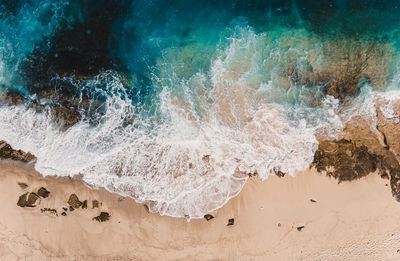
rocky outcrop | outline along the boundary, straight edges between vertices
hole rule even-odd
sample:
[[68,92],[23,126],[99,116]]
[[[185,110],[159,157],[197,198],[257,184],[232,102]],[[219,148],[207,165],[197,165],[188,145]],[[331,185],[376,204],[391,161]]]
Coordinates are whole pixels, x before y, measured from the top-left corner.
[[29,152],[27,153],[21,150],[15,150],[8,144],[4,141],[0,141],[0,159],[8,159],[17,160],[25,162],[28,162],[33,160],[37,158]]
[[[388,119],[383,116],[379,106],[384,101],[377,101],[376,105],[377,115],[378,119],[376,129],[368,122],[364,119],[360,117],[353,117],[347,124],[342,134],[342,138],[338,140],[325,140],[320,137],[318,150],[316,151],[313,164],[317,170],[335,178],[340,182],[354,180],[365,176],[371,173],[376,172],[383,177],[389,178],[393,196],[400,202],[400,146],[398,143],[400,136],[400,126],[397,119]],[[400,113],[400,105],[396,110],[396,105],[393,109]]]

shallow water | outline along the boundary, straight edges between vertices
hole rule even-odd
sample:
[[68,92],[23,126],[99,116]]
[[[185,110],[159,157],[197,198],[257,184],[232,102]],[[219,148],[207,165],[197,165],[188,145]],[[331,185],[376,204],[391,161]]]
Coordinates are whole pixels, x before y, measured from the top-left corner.
[[[182,1],[68,1],[32,0],[28,1],[10,1],[0,4],[0,85],[3,90],[18,91],[29,100],[42,104],[46,108],[39,113],[25,105],[0,107],[0,137],[16,148],[31,152],[37,157],[36,169],[44,175],[70,176],[82,173],[84,181],[95,187],[102,187],[148,204],[151,211],[176,217],[199,218],[210,211],[220,207],[240,192],[250,173],[257,173],[262,180],[278,172],[293,174],[308,167],[318,146],[317,137],[321,135],[335,139],[352,115],[362,115],[370,121],[372,130],[376,127],[375,95],[398,98],[399,75],[398,42],[399,14],[397,2],[331,1],[265,1],[245,3],[238,1],[207,1],[202,3]],[[63,133],[51,118],[50,108],[62,102],[58,95],[79,101],[70,106],[81,113],[83,119]],[[391,104],[382,107],[385,117],[396,118]],[[57,95],[42,95],[52,89]]]

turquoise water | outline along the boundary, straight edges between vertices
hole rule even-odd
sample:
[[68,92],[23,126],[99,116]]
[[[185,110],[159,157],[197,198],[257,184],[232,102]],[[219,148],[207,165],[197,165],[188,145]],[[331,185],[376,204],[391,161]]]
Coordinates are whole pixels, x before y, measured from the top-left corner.
[[[178,217],[199,218],[210,211],[220,207],[240,192],[250,173],[257,173],[263,180],[279,171],[292,175],[308,167],[318,146],[317,136],[338,137],[345,123],[354,115],[360,115],[371,121],[371,129],[376,119],[374,99],[376,95],[396,97],[400,78],[398,63],[400,13],[397,1],[202,1],[68,1],[33,0],[0,2],[0,85],[2,89],[16,91],[46,108],[38,113],[27,105],[0,107],[0,137],[16,148],[31,152],[38,157],[36,169],[44,175],[72,176],[81,173],[84,181],[91,186],[105,188],[147,204],[153,212]],[[66,131],[61,133],[51,116],[50,109],[58,105],[68,106],[80,112],[82,119]],[[385,110],[387,117],[397,117],[389,106]]]

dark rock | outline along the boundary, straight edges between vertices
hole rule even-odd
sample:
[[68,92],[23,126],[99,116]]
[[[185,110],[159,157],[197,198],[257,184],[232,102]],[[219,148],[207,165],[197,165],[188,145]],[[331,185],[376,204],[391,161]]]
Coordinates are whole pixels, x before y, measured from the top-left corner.
[[48,212],[52,214],[57,215],[57,210],[56,209],[48,208],[42,208],[41,211],[41,213]]
[[23,194],[19,197],[17,204],[17,205],[21,207],[25,207],[27,204],[27,198],[28,192]]
[[382,157],[378,155],[371,153],[365,145],[358,146],[352,141],[342,139],[342,140],[332,142],[328,141],[320,141],[318,149],[315,154],[313,164],[319,172],[326,172],[326,174],[339,180],[339,182],[344,181],[349,181],[363,177],[377,170],[377,162],[382,162]]
[[67,216],[66,212],[62,212],[61,215],[63,216]]
[[234,225],[234,218],[232,218],[228,220],[228,222],[227,226],[231,226]]
[[99,208],[99,201],[97,200],[92,200],[92,208]]
[[71,205],[69,208],[69,209],[71,212],[75,210]]
[[215,217],[209,214],[207,214],[203,217],[208,221],[214,218]]
[[306,226],[300,226],[296,228],[298,229],[296,230],[300,231]]
[[63,207],[62,209],[65,211],[68,211],[68,208]]
[[18,182],[18,186],[19,185],[21,189],[26,189],[28,186],[26,183]]
[[80,113],[73,109],[63,106],[60,106],[52,108],[51,113],[52,116],[55,121],[59,124],[60,128],[61,131],[65,131],[71,127],[78,122],[81,118],[81,117]]
[[6,159],[19,160],[24,162],[28,162],[35,159],[35,156],[29,153],[24,152],[21,150],[14,150],[10,145],[3,141],[0,141],[0,159]]
[[36,204],[35,206],[37,199],[38,201],[39,197],[36,193],[32,192],[31,192],[28,197],[27,204],[26,206],[29,207],[36,207]]
[[82,202],[80,201],[79,200],[79,199],[76,194],[71,194],[68,201],[67,202],[68,204],[74,208],[78,208],[82,206]]
[[87,200],[84,200],[82,203],[82,209],[87,209]]
[[11,106],[17,105],[24,104],[26,101],[25,97],[18,93],[10,91],[7,91],[6,93],[0,96],[0,101],[1,103],[5,103],[6,105]]
[[311,199],[309,200],[313,203],[316,203],[317,201],[313,199]]
[[99,221],[100,222],[104,222],[108,220],[109,220],[110,216],[111,217],[108,212],[101,212],[99,216],[94,217],[93,220]]
[[50,193],[46,188],[42,187],[38,190],[37,194],[41,197],[43,198],[47,198],[48,197]]
[[280,171],[281,170],[276,170],[278,171],[275,171],[276,176],[280,177],[281,178],[285,176],[285,173]]
[[281,223],[278,223],[278,227],[281,227]]

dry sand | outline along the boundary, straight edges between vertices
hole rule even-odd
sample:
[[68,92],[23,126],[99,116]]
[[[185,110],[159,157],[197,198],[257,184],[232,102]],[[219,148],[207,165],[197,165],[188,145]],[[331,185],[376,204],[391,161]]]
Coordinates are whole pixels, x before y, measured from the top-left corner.
[[[263,182],[253,178],[249,180],[240,194],[221,209],[211,213],[215,218],[207,222],[205,219],[189,221],[147,213],[145,207],[129,199],[102,190],[92,190],[75,180],[70,179],[42,178],[32,170],[32,165],[9,161],[0,161],[0,186],[1,200],[0,231],[0,260],[325,260],[400,260],[400,213],[400,203],[395,201],[386,180],[374,174],[356,181],[339,184],[334,180],[311,170],[300,173],[295,177],[286,176],[282,178],[272,177]],[[51,193],[49,197],[41,200],[40,205],[34,208],[21,208],[16,205],[19,196],[27,191],[35,191],[42,186],[46,187]],[[71,193],[76,193],[81,200],[87,199],[89,203],[88,209],[77,209],[73,212],[67,211],[67,216],[60,216],[62,206],[66,207],[68,198]],[[112,216],[110,220],[102,223],[92,220],[101,211],[108,211]],[[40,208],[57,208],[58,216],[47,213],[41,213]],[[100,209],[92,209],[91,202],[94,198],[102,202]],[[24,190],[18,186],[16,182],[24,182],[30,186]],[[235,218],[234,226],[226,226],[229,218]],[[298,226],[305,226],[298,232]]]

